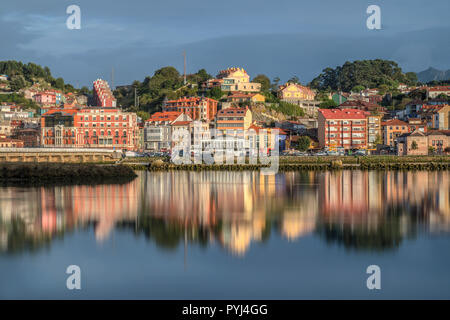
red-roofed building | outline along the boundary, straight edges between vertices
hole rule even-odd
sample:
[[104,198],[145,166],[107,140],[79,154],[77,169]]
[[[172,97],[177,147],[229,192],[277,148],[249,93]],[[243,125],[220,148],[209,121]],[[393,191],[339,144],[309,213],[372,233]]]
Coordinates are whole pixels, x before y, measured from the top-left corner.
[[[272,151],[275,147],[275,139],[272,139],[270,135],[275,134],[273,130],[278,130],[278,144],[279,152],[286,150],[286,139],[288,135],[288,132],[280,128],[265,128],[255,125],[257,124],[253,124],[249,126],[249,130],[254,130],[256,134],[252,136],[253,135],[248,135],[250,149],[253,149],[253,146],[256,146],[256,150],[263,151],[265,147]],[[260,145],[260,142],[264,140],[266,145]]]
[[434,86],[436,87],[431,87],[427,89],[427,93],[429,98],[435,98],[440,95],[443,94],[449,96],[450,96],[450,86]]
[[186,124],[188,128],[192,120],[188,115],[182,112],[174,111],[166,111],[164,112],[156,112],[146,121],[144,131],[144,145],[146,150],[153,151],[167,151],[171,149],[172,143],[172,133],[174,129],[184,127]]
[[337,109],[320,109],[318,116],[318,130],[319,146],[322,148],[334,148],[341,147],[345,149],[365,149],[368,147],[367,124],[366,113],[363,111],[355,109],[347,109],[343,110]]
[[137,115],[133,113],[124,112],[116,108],[85,108],[73,109],[62,108],[58,109],[52,109],[41,116],[41,144],[45,147],[84,147],[101,148],[135,150],[139,141],[139,131],[137,125]]
[[163,105],[163,111],[176,112],[181,112],[187,114],[193,120],[204,120],[206,121],[213,120],[217,112],[218,101],[210,98],[202,97],[184,97],[179,99],[165,101]]
[[338,106],[341,109],[355,109],[372,112],[385,112],[386,110],[385,108],[377,104],[364,101],[360,100],[348,100]]

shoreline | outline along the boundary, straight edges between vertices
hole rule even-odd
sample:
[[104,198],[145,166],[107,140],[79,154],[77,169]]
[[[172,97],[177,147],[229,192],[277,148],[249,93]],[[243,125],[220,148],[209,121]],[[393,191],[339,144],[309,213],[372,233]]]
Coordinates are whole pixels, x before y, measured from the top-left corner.
[[[412,156],[408,157],[388,156],[369,156],[359,157],[337,156],[330,156],[328,157],[280,157],[279,162],[278,171],[282,172],[291,171],[323,171],[346,170],[420,170],[435,171],[450,170],[450,156]],[[257,164],[214,164],[210,165],[206,164],[184,164],[178,165],[171,163],[167,160],[156,159],[152,161],[139,163],[123,162],[123,164],[130,167],[134,170],[165,171],[255,171],[265,167],[269,167],[269,165]]]
[[133,169],[128,166],[120,165],[104,165],[84,163],[80,164],[70,163],[0,163],[0,185],[5,186],[40,186],[49,184],[54,185],[88,184],[93,185],[97,184],[124,183],[134,180],[137,176]]

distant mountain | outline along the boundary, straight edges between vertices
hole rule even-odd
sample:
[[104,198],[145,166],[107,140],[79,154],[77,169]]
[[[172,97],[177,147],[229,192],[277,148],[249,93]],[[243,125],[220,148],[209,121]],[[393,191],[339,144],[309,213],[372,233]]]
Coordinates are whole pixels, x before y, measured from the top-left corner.
[[431,67],[421,72],[417,73],[418,79],[420,82],[425,83],[435,80],[437,81],[450,80],[450,70],[444,71],[442,71]]

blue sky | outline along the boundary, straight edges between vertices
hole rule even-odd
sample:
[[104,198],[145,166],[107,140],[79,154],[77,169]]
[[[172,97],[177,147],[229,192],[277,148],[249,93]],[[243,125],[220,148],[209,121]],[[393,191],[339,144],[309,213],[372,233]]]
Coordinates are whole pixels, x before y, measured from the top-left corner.
[[[14,0],[0,3],[0,60],[12,59],[48,65],[55,76],[60,76],[75,85],[90,85],[98,76],[110,80],[112,67],[115,71],[115,85],[127,84],[153,74],[155,70],[163,66],[172,65],[182,70],[182,51],[186,50],[188,57],[188,72],[194,72],[203,67],[214,76],[219,69],[231,66],[241,66],[247,69],[251,76],[261,73],[286,80],[295,75],[306,83],[328,66],[334,67],[348,60],[377,58],[392,59],[398,62],[405,71],[421,71],[431,66],[445,70],[450,68],[450,21],[448,17],[450,1],[446,0],[425,1],[421,0],[370,0],[318,0],[314,1],[294,0],[265,1],[261,0],[230,0],[226,1],[196,0],[130,0],[126,1],[96,0],[46,0],[34,1]],[[366,8],[372,4],[381,6],[382,30],[367,30],[366,25]],[[67,30],[66,25],[66,9],[71,3],[81,7],[81,30]]]

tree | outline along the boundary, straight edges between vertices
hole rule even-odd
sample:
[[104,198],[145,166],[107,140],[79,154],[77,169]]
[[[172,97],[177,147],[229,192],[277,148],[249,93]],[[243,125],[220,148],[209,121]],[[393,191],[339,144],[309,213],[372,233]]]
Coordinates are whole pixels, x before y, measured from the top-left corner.
[[292,78],[288,80],[289,83],[300,84],[299,78],[297,76],[293,76]]
[[88,87],[84,86],[79,90],[79,93],[86,95],[90,93],[90,91]]
[[435,150],[434,147],[430,146],[428,148],[428,154],[434,154]]
[[357,93],[359,93],[365,89],[365,87],[361,85],[356,85],[358,86],[354,86],[351,91]]
[[326,101],[330,100],[329,98],[329,94],[326,92],[322,91],[318,93],[317,92],[317,96],[316,94],[315,100],[320,101]]
[[64,80],[61,78],[57,78],[52,85],[56,88],[62,90],[64,90]]
[[319,104],[319,108],[325,109],[334,108],[338,106],[338,105],[335,101],[331,99],[326,99],[328,100],[325,100]]
[[311,140],[310,137],[306,136],[300,136],[298,141],[296,145],[296,146],[299,151],[307,151],[309,148],[311,144]]
[[376,88],[383,84],[393,87],[397,87],[400,82],[407,83],[413,79],[413,75],[406,76],[396,62],[387,60],[377,59],[373,60],[359,60],[351,62],[347,61],[344,65],[336,67],[335,69],[329,68],[324,69],[320,75],[315,78],[310,82],[310,86],[315,89],[324,90],[342,90],[348,92],[352,90],[356,86],[362,85],[366,88]]
[[413,141],[411,144],[411,149],[413,150],[417,150],[418,149],[418,145],[416,141]]
[[196,73],[187,75],[187,78],[188,82],[197,84],[197,86],[211,78],[213,77],[209,74],[207,72],[205,69],[201,69]]
[[259,74],[251,81],[253,82],[260,83],[261,85],[261,91],[266,91],[270,89],[271,85],[270,79],[265,75],[261,74]]
[[10,83],[10,87],[12,91],[17,91],[26,87],[27,86],[27,82],[24,77],[25,76],[19,75],[17,75],[12,77]]
[[278,89],[279,84],[280,80],[280,78],[279,77],[275,77],[272,82],[272,86],[271,87],[272,91],[276,92]]
[[417,84],[418,80],[417,74],[414,72],[407,72],[405,75],[407,80],[407,84],[412,85],[413,85]]
[[142,111],[138,111],[137,114],[137,116],[141,118],[144,121],[148,120],[150,118],[150,114],[148,112]]
[[221,88],[217,86],[212,88],[208,91],[207,96],[211,98],[216,100],[220,100],[224,94],[224,93],[221,89]]

